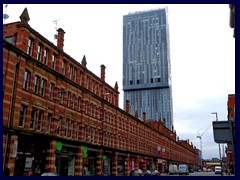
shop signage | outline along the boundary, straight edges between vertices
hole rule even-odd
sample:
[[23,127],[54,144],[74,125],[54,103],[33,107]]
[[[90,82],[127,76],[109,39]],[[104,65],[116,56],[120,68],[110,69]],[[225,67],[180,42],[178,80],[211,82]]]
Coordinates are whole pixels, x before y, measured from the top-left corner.
[[62,147],[62,143],[61,142],[57,142],[56,145],[56,149],[59,151],[61,151]]
[[162,148],[162,156],[166,156],[165,148]]
[[87,156],[86,152],[85,154],[84,152],[82,155],[83,158],[86,158]]
[[157,154],[160,155],[161,153],[161,147],[159,145],[157,148]]
[[88,150],[86,146],[83,146],[83,153],[87,154],[87,150]]
[[106,160],[107,158],[104,154],[102,157],[103,160]]

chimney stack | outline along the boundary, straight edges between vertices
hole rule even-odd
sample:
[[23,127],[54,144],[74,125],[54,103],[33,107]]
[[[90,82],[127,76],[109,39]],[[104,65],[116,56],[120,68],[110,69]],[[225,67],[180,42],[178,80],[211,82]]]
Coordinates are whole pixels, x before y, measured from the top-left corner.
[[99,66],[101,67],[101,77],[100,77],[102,81],[105,81],[105,68],[107,68],[103,65]]
[[64,35],[65,33],[63,29],[61,28],[60,28],[56,31],[58,31],[58,35],[57,38],[58,36],[57,41],[57,47],[61,50],[63,50],[64,42]]
[[126,112],[129,113],[130,113],[130,101],[128,100],[126,100]]
[[143,122],[146,123],[146,114],[147,113],[143,112]]

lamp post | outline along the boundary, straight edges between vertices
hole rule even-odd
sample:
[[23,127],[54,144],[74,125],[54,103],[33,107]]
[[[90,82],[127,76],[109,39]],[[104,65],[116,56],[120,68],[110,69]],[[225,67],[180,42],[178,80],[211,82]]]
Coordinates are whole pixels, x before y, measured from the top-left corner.
[[109,93],[105,93],[103,94],[102,103],[102,175],[104,175],[104,161],[105,159],[103,153],[104,139],[104,123],[105,117],[104,106],[105,98],[104,100],[105,96],[107,96],[111,94]]
[[[223,175],[222,172],[222,163],[221,152],[220,143],[218,143],[219,147],[219,155],[221,167],[221,177]],[[213,112],[210,114],[215,114],[216,116],[216,121],[218,121],[218,116],[217,112]]]

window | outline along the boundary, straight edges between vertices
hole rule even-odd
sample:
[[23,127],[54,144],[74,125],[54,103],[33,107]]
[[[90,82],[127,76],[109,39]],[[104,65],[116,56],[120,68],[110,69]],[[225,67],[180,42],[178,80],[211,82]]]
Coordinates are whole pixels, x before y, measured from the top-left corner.
[[24,75],[23,89],[28,90],[29,88],[30,74],[31,73],[27,70],[25,70]]
[[76,132],[76,139],[79,139],[79,135],[80,127],[80,123],[77,123]]
[[66,65],[66,61],[64,61],[66,60],[62,61],[62,74],[65,75]]
[[[61,130],[61,126],[63,118],[64,117],[59,117],[58,125],[57,129]],[[60,132],[62,131],[57,131],[57,134],[60,135]]]
[[36,75],[35,74],[34,85],[34,93],[36,93],[37,94],[39,90],[38,91],[39,87],[39,83],[40,77]]
[[80,72],[79,83],[81,86],[82,84],[82,72]]
[[75,105],[74,107],[75,101],[75,96],[76,95],[72,94],[72,107],[74,110]]
[[59,93],[60,103],[63,104],[63,95],[64,89],[61,89]]
[[85,124],[84,129],[84,141],[86,141],[87,133],[87,126]]
[[67,101],[67,107],[70,107],[71,96],[71,92],[68,92]]
[[48,114],[48,119],[46,132],[49,133],[50,133],[51,129],[51,128],[52,114]]
[[86,89],[88,89],[89,85],[89,77],[87,77],[86,85]]
[[79,97],[78,100],[78,111],[82,110],[81,109],[81,97]]
[[71,65],[70,64],[69,71],[69,79],[72,79],[73,66]]
[[43,114],[44,112],[43,111],[39,111],[39,115],[38,118],[39,116],[37,126],[37,130],[41,131],[42,126]]
[[54,69],[55,71],[56,65],[56,55],[54,53],[52,56],[52,69]]
[[5,40],[10,43],[16,45],[17,35],[17,33],[15,33],[14,36],[6,37],[6,39]]
[[36,109],[32,109],[31,117],[30,124],[30,129],[34,129],[33,130],[35,129],[35,125],[37,110]]
[[46,81],[47,80],[43,79],[41,81],[41,89],[40,94],[41,96],[45,96],[45,93]]
[[33,45],[33,39],[29,38],[28,43],[27,53],[28,55],[32,55]]
[[44,51],[43,63],[47,65],[48,61],[48,57],[49,51],[50,50],[46,49]]
[[25,105],[21,105],[20,117],[19,122],[19,127],[24,127],[25,120],[26,116],[27,106]]
[[42,49],[42,45],[39,44],[38,46],[37,55],[37,60],[41,61]]
[[76,82],[76,78],[77,70],[78,69],[74,68],[73,77],[73,81]]
[[53,100],[54,92],[54,84],[52,83],[50,83],[49,92],[50,100]]

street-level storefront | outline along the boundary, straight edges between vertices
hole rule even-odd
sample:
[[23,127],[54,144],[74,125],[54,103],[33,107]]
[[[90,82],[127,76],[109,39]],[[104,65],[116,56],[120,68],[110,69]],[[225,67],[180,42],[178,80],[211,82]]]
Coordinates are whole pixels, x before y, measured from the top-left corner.
[[45,168],[47,153],[48,148],[49,150],[49,141],[43,138],[37,136],[25,135],[20,134],[17,140],[15,140],[14,145],[17,150],[16,153],[15,162],[14,175],[17,176],[22,176],[39,175],[47,170]]
[[59,152],[56,152],[56,162],[55,160],[56,173],[61,176],[74,176],[75,174],[75,163],[76,157],[77,147],[69,146],[71,145],[64,144],[62,148]]
[[117,172],[118,176],[125,176],[126,174],[126,164],[127,164],[126,160],[126,156],[127,155],[118,153],[118,161],[117,159],[118,163]]
[[86,176],[95,176],[96,174],[97,160],[97,156],[99,152],[99,150],[98,149],[88,148],[90,147],[85,147],[86,150],[85,154],[87,155],[83,156],[83,175]]
[[105,158],[103,160],[103,166],[102,175],[105,176],[110,176],[112,175],[112,171],[113,157],[113,153],[112,151],[108,151],[106,150],[103,155]]

